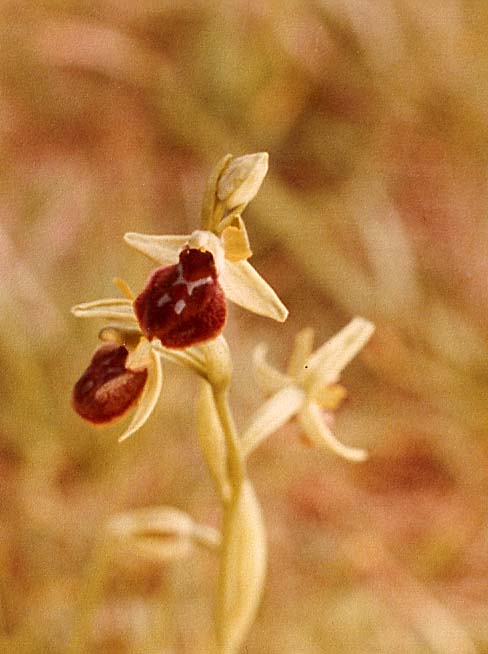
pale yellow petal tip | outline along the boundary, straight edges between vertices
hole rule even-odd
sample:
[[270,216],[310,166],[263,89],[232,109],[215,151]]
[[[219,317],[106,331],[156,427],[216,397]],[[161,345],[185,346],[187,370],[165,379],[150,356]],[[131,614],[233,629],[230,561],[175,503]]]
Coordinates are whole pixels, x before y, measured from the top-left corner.
[[146,235],[140,233],[134,232],[128,232],[124,234],[123,239],[125,242],[131,246],[134,246],[134,243],[137,243],[140,238],[145,236]]
[[369,452],[363,449],[357,448],[347,448],[347,452],[343,453],[343,457],[352,462],[359,463],[366,462],[369,458]]
[[254,268],[246,260],[236,262],[226,262],[224,271],[220,278],[220,282],[225,294],[229,300],[252,312],[281,322],[285,321],[288,315],[288,311],[279,298],[276,293]]
[[277,307],[276,315],[275,319],[279,322],[285,322],[287,319],[289,315],[289,310],[283,305]]
[[134,249],[160,264],[165,265],[172,264],[177,262],[179,253],[189,239],[189,235],[155,235],[132,232],[127,232],[123,237],[125,242]]
[[250,310],[265,317],[272,319],[278,322],[283,323],[287,320],[289,313],[288,309],[282,304],[280,300],[276,297],[275,301],[260,311],[256,308],[251,308]]
[[368,320],[360,316],[356,316],[351,321],[350,325],[355,327],[357,331],[358,337],[366,344],[373,334],[376,328],[374,324]]
[[133,232],[128,232],[124,234],[123,239],[129,246],[142,253],[150,256],[152,255],[147,253],[148,248],[148,244],[150,244],[158,238],[155,236],[141,233]]
[[134,293],[125,280],[115,276],[112,280],[113,283],[126,299],[133,301],[135,297]]
[[346,445],[337,439],[327,424],[321,409],[315,402],[310,402],[302,408],[298,415],[298,419],[305,433],[311,442],[318,448],[330,450],[339,456],[349,461],[358,463],[363,462],[368,458],[368,453],[365,449],[351,447]]

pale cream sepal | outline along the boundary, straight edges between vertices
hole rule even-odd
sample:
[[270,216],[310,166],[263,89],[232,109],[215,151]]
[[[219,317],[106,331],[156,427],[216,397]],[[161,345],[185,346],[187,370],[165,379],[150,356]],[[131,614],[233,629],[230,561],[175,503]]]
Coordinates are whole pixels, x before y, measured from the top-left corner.
[[314,334],[314,329],[307,327],[298,332],[296,335],[292,352],[288,365],[287,371],[288,375],[300,383],[306,375],[308,371],[309,359],[313,350]]
[[182,249],[189,241],[191,235],[151,235],[139,233],[129,232],[124,235],[124,240],[127,244],[156,262],[161,265],[167,265],[176,264],[179,259],[179,254]]
[[147,369],[148,373],[147,380],[130,424],[118,440],[119,443],[125,440],[131,436],[143,426],[153,411],[162,389],[163,375],[161,361],[159,355],[151,349],[150,354],[150,361]]
[[304,403],[305,399],[305,393],[293,384],[279,391],[274,395],[259,408],[254,415],[251,423],[244,432],[241,439],[241,443],[243,452],[246,456],[257,447],[271,434],[276,431],[290,420],[300,409]]
[[71,309],[71,313],[77,317],[84,318],[92,318],[132,322],[137,324],[137,320],[134,314],[131,300],[123,298],[107,298],[79,304],[75,306]]
[[309,357],[307,374],[305,378],[306,385],[311,388],[334,383],[338,380],[341,372],[360,351],[368,341],[374,332],[374,325],[364,318],[356,317],[340,331],[319,348]]
[[298,413],[298,419],[304,431],[316,447],[329,449],[352,462],[360,462],[365,461],[368,457],[368,453],[363,449],[346,446],[337,439],[327,425],[322,411],[318,405],[314,402],[306,402]]
[[210,472],[221,499],[225,504],[229,501],[231,494],[231,486],[229,482],[226,463],[227,459],[225,438],[215,405],[211,386],[206,381],[202,381],[198,400],[197,411],[198,436],[200,445]]
[[230,210],[240,205],[247,205],[256,195],[266,175],[268,168],[268,153],[263,152],[241,156],[232,159],[220,176],[217,187],[217,196],[219,200],[225,204],[226,208]]
[[265,532],[260,508],[250,483],[247,479],[240,487],[240,494],[224,521],[221,554],[221,578],[217,617],[217,635],[222,652],[238,652],[254,619],[261,597],[265,574],[267,554]]
[[254,313],[274,319],[280,322],[284,322],[288,315],[288,311],[275,292],[247,261],[226,262],[224,271],[219,280],[227,298],[233,302]]
[[279,371],[273,366],[268,363],[266,359],[268,348],[267,344],[261,343],[256,346],[253,352],[253,366],[255,378],[257,382],[263,391],[268,394],[274,393],[293,383],[293,380],[287,375]]

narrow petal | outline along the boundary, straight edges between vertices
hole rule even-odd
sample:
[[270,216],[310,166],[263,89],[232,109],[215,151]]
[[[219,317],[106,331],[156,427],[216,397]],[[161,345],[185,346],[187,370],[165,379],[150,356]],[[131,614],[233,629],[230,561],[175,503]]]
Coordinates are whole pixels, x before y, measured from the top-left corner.
[[227,261],[219,280],[226,296],[233,302],[254,313],[274,319],[280,322],[284,322],[288,315],[288,311],[275,292],[251,265],[246,261],[233,262]]
[[293,350],[290,359],[287,372],[289,376],[300,381],[303,377],[307,370],[307,364],[313,348],[314,334],[314,330],[310,328],[305,328],[296,334]]
[[307,378],[315,387],[336,382],[343,370],[365,345],[370,338],[374,331],[374,324],[360,317],[356,317],[339,332],[318,349],[309,359]]
[[290,420],[300,409],[304,402],[304,392],[296,386],[292,385],[281,390],[272,397],[259,408],[254,415],[251,423],[242,436],[242,449],[245,454],[249,454],[272,433],[276,431]]
[[114,277],[112,281],[122,294],[123,296],[131,301],[133,301],[135,297],[134,293],[126,281],[118,277]]
[[137,324],[137,320],[134,314],[131,300],[120,298],[108,298],[80,304],[73,307],[71,311],[76,317],[87,318],[92,318],[112,320],[127,322],[131,322]]
[[262,343],[254,348],[253,357],[254,375],[258,384],[265,393],[272,394],[292,384],[292,379],[279,371],[267,362],[266,357],[268,348],[266,344]]
[[144,254],[161,265],[167,265],[177,263],[179,253],[188,241],[191,235],[151,235],[129,232],[124,235],[124,239],[126,243],[135,249]]
[[351,461],[356,462],[362,462],[368,458],[368,453],[363,449],[355,448],[345,445],[338,440],[326,424],[323,414],[319,406],[313,402],[308,402],[303,406],[298,415],[298,419],[303,429],[308,436],[317,447],[330,449],[338,455]]
[[120,443],[125,440],[141,428],[145,423],[154,409],[161,392],[163,378],[162,367],[159,355],[155,352],[151,352],[151,362],[147,370],[148,372],[147,380],[142,394],[131,422],[126,430],[118,439]]

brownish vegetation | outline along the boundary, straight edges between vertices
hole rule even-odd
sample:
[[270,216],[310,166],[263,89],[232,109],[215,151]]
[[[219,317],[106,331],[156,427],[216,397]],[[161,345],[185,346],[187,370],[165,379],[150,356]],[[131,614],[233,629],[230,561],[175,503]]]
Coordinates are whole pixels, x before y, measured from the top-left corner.
[[[488,175],[488,7],[480,0],[352,0],[233,2],[129,0],[4,2],[0,6],[0,213],[0,651],[55,654],[66,653],[96,538],[109,516],[123,509],[172,503],[210,525],[218,522],[217,504],[195,442],[194,387],[185,373],[167,365],[161,405],[140,434],[119,446],[116,429],[92,430],[70,410],[70,393],[96,343],[97,325],[73,319],[68,308],[79,301],[113,295],[109,279],[118,274],[140,290],[151,268],[122,242],[124,231],[187,233],[195,228],[205,180],[212,165],[226,152],[237,154],[265,150],[270,153],[270,174],[246,215],[255,255],[253,261],[291,310],[278,338],[276,325],[233,308],[227,332],[237,365],[233,397],[241,424],[260,400],[248,379],[253,344],[269,340],[271,358],[283,364],[297,329],[311,323],[321,342],[358,313],[378,325],[370,345],[343,375],[350,394],[338,414],[334,430],[343,441],[370,449],[370,460],[358,466],[307,448],[294,425],[273,436],[250,461],[250,472],[261,498],[269,531],[270,568],[265,596],[246,650],[253,654],[429,654],[488,653],[488,432]],[[101,601],[96,608],[87,652],[109,654],[202,653],[210,627],[216,562],[204,551],[188,562],[157,566],[121,546],[108,568]]]

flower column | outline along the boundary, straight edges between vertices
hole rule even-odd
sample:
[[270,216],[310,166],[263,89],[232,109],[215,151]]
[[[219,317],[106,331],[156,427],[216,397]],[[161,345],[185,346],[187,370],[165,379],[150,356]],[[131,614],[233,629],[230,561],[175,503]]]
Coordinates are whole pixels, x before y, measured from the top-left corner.
[[340,373],[369,340],[374,325],[359,316],[313,353],[313,332],[308,328],[299,333],[286,374],[267,364],[264,346],[257,347],[254,359],[257,379],[270,396],[252,417],[242,436],[238,435],[228,400],[232,376],[232,361],[223,333],[227,317],[227,299],[247,309],[282,323],[289,313],[274,291],[248,262],[252,254],[242,213],[257,192],[267,171],[267,153],[259,153],[242,157],[225,156],[212,173],[203,201],[201,229],[187,235],[152,235],[129,233],[124,236],[127,243],[159,264],[136,297],[125,282],[114,280],[125,298],[107,298],[77,305],[72,311],[77,317],[101,319],[109,323],[98,334],[102,343],[74,388],[72,405],[83,418],[96,425],[109,424],[133,410],[133,417],[119,440],[124,440],[140,429],[150,417],[164,385],[161,359],[183,366],[200,377],[201,386],[197,410],[199,442],[222,505],[222,534],[196,523],[176,510],[163,507],[110,521],[100,548],[96,551],[85,591],[80,600],[80,614],[70,651],[74,654],[85,653],[94,611],[100,597],[114,535],[139,543],[144,550],[160,553],[164,560],[191,551],[193,542],[202,542],[219,554],[218,595],[216,605],[215,638],[205,651],[220,654],[237,654],[254,619],[261,598],[266,566],[266,542],[261,511],[246,471],[246,457],[271,434],[295,416],[312,445],[330,449],[354,462],[365,460],[366,451],[342,444],[330,430],[334,412],[347,392],[339,382]]

